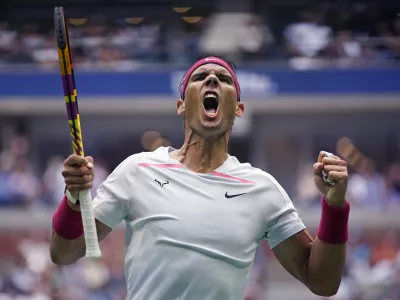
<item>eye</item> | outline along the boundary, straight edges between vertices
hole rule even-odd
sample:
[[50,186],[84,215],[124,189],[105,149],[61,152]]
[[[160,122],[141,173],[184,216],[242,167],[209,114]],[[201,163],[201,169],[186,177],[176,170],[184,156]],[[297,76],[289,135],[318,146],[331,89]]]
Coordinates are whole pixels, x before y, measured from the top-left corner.
[[193,79],[193,81],[200,81],[205,79],[206,77],[206,75],[204,74],[198,74],[200,75],[196,75]]
[[220,75],[219,77],[218,75],[219,80],[222,82],[230,84],[232,83],[232,81],[230,77],[224,75]]

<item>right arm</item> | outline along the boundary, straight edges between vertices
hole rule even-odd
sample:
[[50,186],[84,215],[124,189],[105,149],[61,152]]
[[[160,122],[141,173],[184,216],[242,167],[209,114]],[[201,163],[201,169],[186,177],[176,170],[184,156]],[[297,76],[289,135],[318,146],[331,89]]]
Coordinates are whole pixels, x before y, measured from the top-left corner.
[[[80,210],[80,206],[64,198],[53,218],[53,229],[50,246],[50,257],[55,264],[64,265],[72,264],[81,258],[85,256],[85,241],[82,228]],[[93,202],[93,206],[97,233],[99,241],[103,239],[124,219],[127,214],[125,205],[122,202],[128,198],[126,194],[126,173],[122,168],[118,167],[97,190],[97,195]],[[93,158],[89,157],[84,158],[76,155],[71,155],[64,163],[64,167],[62,173],[68,190],[76,200],[81,190],[91,189],[94,176]],[[58,231],[56,229],[58,225],[60,227]]]
[[[85,244],[85,240],[83,235],[76,239],[70,240],[60,237],[53,229],[52,234],[50,248],[50,254],[52,262],[58,265],[68,265],[73,263],[77,261],[81,258],[85,256],[86,249]],[[105,238],[112,230],[111,228],[96,219],[95,221],[96,225],[97,233],[99,241]]]

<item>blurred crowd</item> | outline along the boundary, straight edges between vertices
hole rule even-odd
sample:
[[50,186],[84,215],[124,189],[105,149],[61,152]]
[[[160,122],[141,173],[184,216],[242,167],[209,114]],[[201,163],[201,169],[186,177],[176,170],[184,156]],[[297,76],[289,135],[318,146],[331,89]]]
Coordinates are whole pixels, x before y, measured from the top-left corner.
[[388,228],[384,230],[367,230],[357,233],[353,233],[354,236],[350,239],[348,250],[346,267],[341,286],[338,293],[334,298],[340,300],[347,300],[358,299],[367,300],[371,299],[378,300],[385,299],[396,300],[400,299],[400,231]]
[[[293,68],[316,68],[328,65],[349,66],[389,62],[400,58],[400,19],[396,11],[375,7],[370,4],[355,2],[347,7],[335,7],[320,5],[301,9],[287,8],[281,13],[277,7],[255,13],[213,13],[200,17],[178,18],[174,21],[149,20],[138,18],[111,20],[98,17],[86,20],[80,19],[70,20],[69,28],[74,62],[81,68],[106,67],[124,70],[134,68],[144,63],[163,63],[184,64],[192,62],[200,56],[211,54],[222,55],[236,61],[245,62],[289,62]],[[33,22],[22,25],[0,20],[0,66],[7,66],[11,64],[35,64],[42,67],[54,68],[57,64],[58,57],[52,24],[47,23]]]
[[[83,259],[73,265],[65,266],[55,266],[51,261],[48,253],[50,230],[26,230],[22,231],[1,230],[0,235],[0,257],[0,300],[124,300],[126,294],[123,264],[124,230],[118,228],[101,243],[102,255],[101,259],[95,261]],[[363,230],[359,232],[352,232],[348,246],[347,262],[342,283],[336,296],[332,297],[333,300],[395,300],[400,299],[400,232],[389,228],[385,230]],[[274,289],[274,272],[285,272],[278,264],[266,242],[262,242],[257,252],[255,262],[251,270],[247,286],[245,300],[263,300],[270,289]]]
[[122,230],[117,230],[102,242],[102,259],[97,261],[83,260],[76,264],[62,267],[54,265],[50,260],[49,251],[49,244],[50,230],[26,230],[17,232],[13,231],[9,232],[4,231],[0,232],[0,242],[2,246],[0,250],[1,259],[0,264],[0,300],[87,300],[91,299],[98,300],[125,300],[125,286],[123,266],[123,246],[124,235]]
[[[400,160],[389,163],[383,173],[379,172],[375,166],[375,162],[365,157],[359,164],[355,170],[349,165],[350,178],[348,183],[347,198],[355,207],[361,207],[367,209],[388,209],[400,207]],[[320,204],[320,195],[314,184],[314,179],[311,172],[312,162],[299,168],[295,191],[292,197],[293,201],[297,207],[308,207]]]
[[[29,158],[30,143],[26,136],[17,133],[11,140],[8,147],[3,150],[0,154],[0,207],[14,207],[27,208],[54,207],[60,202],[63,196],[65,185],[61,173],[63,166],[64,157],[54,156],[49,159],[46,167],[42,173],[38,173]],[[98,186],[106,179],[110,172],[100,158],[96,160],[96,176],[93,187],[92,194],[95,195]]]

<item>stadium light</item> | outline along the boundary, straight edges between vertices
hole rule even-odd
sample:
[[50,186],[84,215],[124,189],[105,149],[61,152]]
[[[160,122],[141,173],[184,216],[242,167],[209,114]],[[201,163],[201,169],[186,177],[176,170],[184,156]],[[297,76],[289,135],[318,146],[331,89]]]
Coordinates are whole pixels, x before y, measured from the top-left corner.
[[191,8],[192,7],[174,7],[173,10],[178,13],[184,13],[188,12]]
[[135,24],[133,25],[140,24],[142,21],[143,23],[144,18],[139,17],[135,17],[133,18],[125,18],[125,21],[130,24]]
[[86,18],[71,18],[73,19],[68,19],[68,22],[72,25],[76,26],[80,26],[86,23],[88,19]]
[[192,24],[197,23],[201,20],[202,20],[203,17],[197,16],[199,17],[182,17],[183,20],[187,23],[188,23]]

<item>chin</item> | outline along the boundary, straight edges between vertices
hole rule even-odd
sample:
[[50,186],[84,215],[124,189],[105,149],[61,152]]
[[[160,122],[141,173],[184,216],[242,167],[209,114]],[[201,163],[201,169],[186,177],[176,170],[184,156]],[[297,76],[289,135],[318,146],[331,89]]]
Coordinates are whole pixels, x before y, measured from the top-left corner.
[[195,130],[199,135],[207,139],[212,139],[219,138],[224,135],[227,131],[222,125],[222,122],[210,121],[206,121],[201,123],[199,127],[200,127],[199,130]]
[[223,125],[221,120],[217,119],[213,119],[215,120],[201,120],[200,125],[204,130],[221,130],[222,125]]

